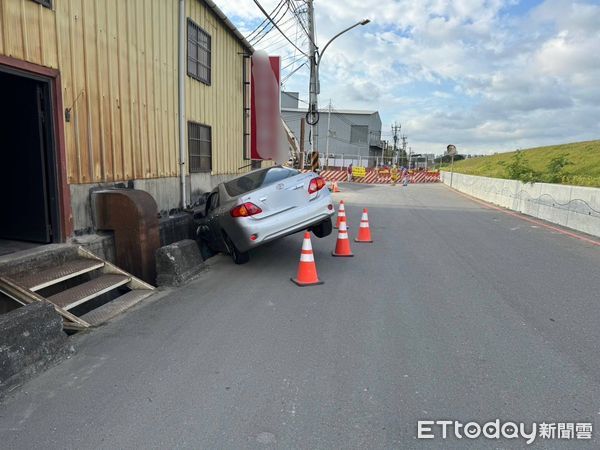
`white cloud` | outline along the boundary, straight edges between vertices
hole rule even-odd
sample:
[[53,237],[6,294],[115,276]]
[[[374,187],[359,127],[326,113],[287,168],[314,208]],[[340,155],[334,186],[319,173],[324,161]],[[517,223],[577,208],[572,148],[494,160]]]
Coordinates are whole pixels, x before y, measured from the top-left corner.
[[[337,108],[378,109],[387,132],[392,121],[401,121],[414,151],[441,151],[451,141],[464,150],[480,153],[514,149],[534,145],[598,138],[600,117],[600,4],[588,1],[547,0],[528,10],[526,0],[425,0],[421,1],[393,0],[319,0],[315,3],[318,40],[320,47],[340,30],[364,17],[371,18],[372,24],[355,29],[338,39],[327,50],[321,66],[321,103],[325,105],[330,97]],[[263,16],[251,0],[230,0],[219,2],[222,9],[242,29],[249,31]],[[304,67],[287,81],[286,88],[299,91],[305,100],[308,86],[308,72]],[[264,0],[260,2],[269,12],[279,1]],[[277,43],[277,33],[262,44]]]

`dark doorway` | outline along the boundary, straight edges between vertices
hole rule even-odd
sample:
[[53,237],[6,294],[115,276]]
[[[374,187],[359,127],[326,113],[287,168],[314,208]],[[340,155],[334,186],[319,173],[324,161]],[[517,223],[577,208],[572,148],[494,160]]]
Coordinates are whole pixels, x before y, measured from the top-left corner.
[[58,213],[56,175],[56,162],[53,142],[50,85],[49,81],[25,76],[0,69],[0,212],[0,239],[26,241],[41,243],[49,243],[54,241],[53,230],[58,230]]

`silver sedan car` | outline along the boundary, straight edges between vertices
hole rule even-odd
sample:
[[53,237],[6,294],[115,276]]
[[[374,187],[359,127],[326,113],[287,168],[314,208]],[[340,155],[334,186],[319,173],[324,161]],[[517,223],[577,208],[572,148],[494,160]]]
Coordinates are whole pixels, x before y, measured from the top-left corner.
[[314,172],[302,173],[297,170],[280,166],[277,166],[254,171],[218,185],[206,198],[204,216],[196,220],[197,238],[204,258],[216,252],[225,252],[231,255],[236,264],[246,263],[249,259],[249,250],[268,242],[304,230],[310,230],[319,238],[329,235],[332,230],[331,217],[334,213],[332,198],[324,180]]

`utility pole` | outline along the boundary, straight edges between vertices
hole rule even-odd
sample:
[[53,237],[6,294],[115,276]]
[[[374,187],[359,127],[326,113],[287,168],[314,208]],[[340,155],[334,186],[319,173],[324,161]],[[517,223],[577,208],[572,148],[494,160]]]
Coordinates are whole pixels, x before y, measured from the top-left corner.
[[395,164],[398,164],[397,144],[398,142],[398,133],[401,129],[401,125],[396,122],[392,125],[393,141],[394,141],[393,148],[393,153],[395,160]]
[[[332,109],[331,99],[329,100],[328,115],[327,129],[326,144],[326,167],[328,170],[329,156],[329,150],[330,130],[331,109]],[[335,162],[335,157],[334,160]]]
[[[403,158],[408,156],[407,151],[406,153],[407,143],[407,137],[408,136],[405,135],[401,136],[402,142],[402,144]],[[410,170],[410,160],[408,160],[408,167]]]
[[314,23],[314,9],[313,0],[307,0],[307,13],[309,45],[310,80],[309,91],[309,109],[307,115],[307,121],[310,125],[311,137],[311,151],[313,152],[318,151],[318,121],[319,117],[318,112],[318,100],[317,96],[318,86],[317,87],[318,79],[316,53],[317,50],[315,42]]
[[308,28],[307,32],[309,40],[309,50],[308,55],[310,67],[309,102],[309,107],[306,118],[311,130],[311,151],[318,154],[318,123],[319,119],[318,102],[318,94],[320,93],[319,74],[320,60],[328,47],[336,38],[358,26],[363,26],[370,23],[370,19],[364,19],[344,29],[331,38],[317,55],[318,50],[316,45],[314,7],[313,0],[306,0],[307,12],[307,22]]

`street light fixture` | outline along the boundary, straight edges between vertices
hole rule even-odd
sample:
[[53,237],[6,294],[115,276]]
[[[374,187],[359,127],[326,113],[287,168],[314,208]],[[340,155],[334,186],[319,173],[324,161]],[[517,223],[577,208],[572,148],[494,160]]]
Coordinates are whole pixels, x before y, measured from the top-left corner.
[[362,19],[364,20],[358,22],[351,26],[343,30],[331,38],[326,44],[321,52],[319,52],[319,56],[316,63],[318,67],[318,65],[319,65],[323,55],[328,46],[337,38],[343,34],[358,26],[363,26],[369,23],[370,23],[370,19]]

